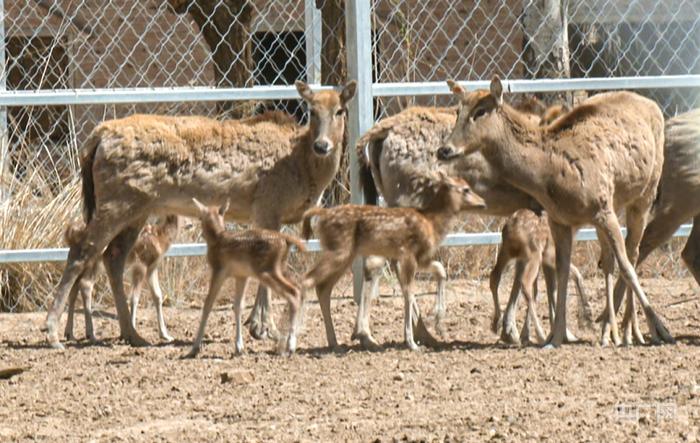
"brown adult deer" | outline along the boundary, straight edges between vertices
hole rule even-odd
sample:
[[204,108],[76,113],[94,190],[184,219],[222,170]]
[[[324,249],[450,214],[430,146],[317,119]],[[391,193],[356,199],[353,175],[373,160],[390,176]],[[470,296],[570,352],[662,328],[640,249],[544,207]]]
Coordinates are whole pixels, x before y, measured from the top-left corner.
[[[528,209],[520,209],[507,219],[502,230],[502,241],[498,251],[496,263],[490,275],[490,286],[494,303],[494,315],[492,321],[492,331],[497,334],[501,320],[501,314],[498,291],[502,273],[510,261],[516,260],[515,274],[510,298],[503,319],[503,328],[501,332],[501,339],[508,344],[527,343],[529,340],[529,323],[533,322],[539,343],[543,343],[546,339],[536,312],[537,294],[537,278],[540,268],[543,271],[548,299],[550,327],[554,325],[556,280],[555,246],[551,235],[547,214],[543,211],[539,215]],[[576,266],[570,265],[579,297],[580,306],[579,313],[579,323],[589,327],[592,323],[591,309],[584,290],[582,277]],[[527,303],[527,313],[522,331],[519,335],[515,323],[515,314],[518,299],[521,292],[525,295]]]
[[[345,105],[354,96],[356,84],[353,80],[340,91],[322,91],[315,93],[303,82],[296,82],[298,92],[310,107],[310,122],[307,128],[294,131],[264,119],[251,124],[235,120],[221,121],[200,117],[179,117],[139,115],[103,122],[93,130],[82,153],[83,203],[87,225],[85,239],[69,258],[47,317],[48,342],[54,347],[60,347],[57,330],[67,293],[89,263],[105,253],[105,263],[117,309],[122,337],[134,345],[147,345],[131,325],[123,287],[123,275],[126,258],[150,214],[175,214],[193,217],[199,213],[191,201],[193,197],[207,204],[220,204],[230,198],[232,208],[226,213],[229,220],[252,222],[261,227],[276,230],[284,223],[297,223],[307,209],[314,206],[337,172],[342,154],[341,146],[345,127]],[[252,316],[251,328],[260,336],[259,326],[270,322],[268,290],[260,288]]]
[[[641,240],[637,265],[641,264],[653,251],[668,240],[684,221],[693,218],[693,227],[681,255],[684,262],[696,280],[700,285],[700,109],[696,109],[668,119],[665,126],[664,163],[656,201],[653,206],[650,218]],[[637,342],[644,343],[644,339],[637,325],[636,313],[633,297],[629,297],[623,323],[626,344],[632,341],[632,332]],[[627,286],[622,278],[618,278],[615,288],[615,311],[619,308]]]
[[[634,93],[614,92],[593,96],[547,127],[534,126],[518,112],[502,101],[503,86],[497,76],[493,78],[489,91],[480,90],[468,93],[455,82],[448,82],[453,94],[459,97],[461,104],[455,128],[437,153],[439,158],[446,161],[477,151],[481,152],[492,167],[501,172],[507,182],[532,196],[548,212],[553,237],[555,241],[558,288],[555,321],[549,344],[558,346],[565,340],[567,286],[573,238],[576,228],[584,224],[593,224],[603,247],[601,263],[606,281],[606,309],[609,319],[603,329],[602,343],[607,344],[610,334],[615,344],[620,343],[613,307],[612,271],[616,260],[620,266],[622,275],[642,304],[654,342],[673,340],[663,323],[654,311],[640,285],[633,265],[637,260],[639,243],[660,180],[663,162],[663,115],[655,103]],[[622,236],[616,212],[625,209],[629,229],[626,240]]]
[[316,230],[323,249],[318,260],[312,269],[307,272],[303,284],[305,288],[315,287],[324,320],[328,344],[333,348],[338,346],[330,312],[330,298],[333,287],[350,265],[356,256],[379,256],[397,261],[396,270],[404,298],[404,334],[407,345],[413,350],[418,349],[413,336],[413,311],[415,302],[412,290],[412,283],[417,268],[430,268],[436,250],[447,233],[453,219],[463,209],[484,207],[484,200],[473,192],[465,181],[441,176],[439,180],[422,185],[432,197],[426,198],[421,209],[407,208],[389,208],[361,205],[344,205],[331,208],[313,208],[304,213],[303,238],[309,238],[311,231],[311,218],[315,216],[319,218]]
[[[366,203],[377,204],[380,193],[389,207],[400,206],[403,201],[410,204],[412,199],[421,199],[423,190],[414,185],[422,183],[414,180],[439,167],[435,152],[454,126],[458,108],[410,107],[398,114],[382,119],[358,140],[357,146],[362,184]],[[481,153],[477,151],[461,157],[451,163],[455,174],[467,181],[477,194],[486,200],[486,208],[468,211],[486,215],[509,216],[518,209],[525,208],[539,211],[541,207],[533,198],[506,182],[498,171],[489,164]],[[379,272],[384,262],[373,258],[365,276],[372,278],[372,291],[363,293],[363,310],[358,307],[358,318],[353,336],[360,339],[363,346],[367,348],[376,346],[369,327],[369,308],[373,294],[378,286]],[[436,261],[433,270],[438,282],[436,314],[436,325],[439,331],[439,322],[444,314],[444,269],[440,272],[440,263]],[[520,100],[519,107],[534,112],[548,111],[539,100],[527,97],[525,101]],[[415,331],[428,340],[430,335],[426,329]],[[539,124],[539,118],[534,114],[528,114],[534,125]],[[567,331],[568,340],[575,340],[574,336]]]
[[222,286],[228,278],[233,277],[235,281],[234,309],[236,320],[236,353],[243,352],[242,324],[242,302],[248,278],[253,277],[287,299],[289,306],[289,332],[286,343],[286,351],[294,352],[296,345],[296,336],[298,324],[298,315],[302,306],[301,291],[283,275],[290,247],[295,245],[299,250],[304,251],[303,243],[292,236],[275,231],[257,228],[236,232],[226,231],[224,218],[229,206],[228,200],[222,207],[207,207],[193,197],[193,201],[199,212],[203,234],[207,244],[207,260],[212,272],[209,290],[202,309],[202,315],[198,331],[190,351],[185,357],[191,359],[199,353],[208,318],[217,296]]
[[[141,232],[127,259],[127,265],[130,269],[131,279],[131,321],[132,327],[136,328],[137,308],[143,284],[147,280],[156,310],[159,336],[168,343],[173,340],[167,330],[163,314],[162,305],[164,298],[159,282],[157,268],[162,258],[167,251],[179,230],[179,220],[177,216],[170,215],[166,217],[162,223],[155,225],[147,224]],[[80,291],[84,307],[86,336],[92,342],[96,342],[92,320],[92,294],[99,265],[99,261],[95,261],[92,266],[85,270],[70,292],[68,306],[68,316],[64,335],[67,340],[74,340],[73,329],[73,319],[77,295]],[[85,226],[81,223],[74,223],[66,229],[65,237],[69,248],[78,248],[85,235]]]

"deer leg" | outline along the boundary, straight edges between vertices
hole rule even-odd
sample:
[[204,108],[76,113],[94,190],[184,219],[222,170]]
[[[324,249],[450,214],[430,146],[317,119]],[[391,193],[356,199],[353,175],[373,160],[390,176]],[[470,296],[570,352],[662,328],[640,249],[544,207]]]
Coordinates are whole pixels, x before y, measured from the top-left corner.
[[429,268],[437,281],[436,303],[435,312],[435,328],[440,336],[444,336],[444,330],[442,324],[442,320],[444,319],[446,311],[445,300],[445,284],[447,276],[444,266],[438,261],[431,261]]
[[370,324],[370,309],[372,301],[378,295],[379,281],[381,276],[381,272],[386,262],[383,257],[375,256],[365,257],[364,263],[365,265],[365,278],[371,279],[371,285],[363,285],[363,292],[360,298],[358,306],[355,328],[350,340],[358,339],[364,349],[375,351],[379,349],[379,345],[371,335]]
[[[622,276],[625,280],[627,285],[631,287],[641,304],[645,314],[650,331],[653,343],[657,343],[661,340],[670,343],[674,342],[673,338],[666,328],[662,320],[660,319],[651,306],[640,284],[636,273],[632,264],[629,260],[625,248],[625,241],[621,233],[619,223],[616,216],[612,210],[608,210],[599,216],[595,223],[600,229],[612,245],[614,253],[620,267]],[[643,223],[645,219],[643,211],[632,211],[633,216],[629,210],[633,208],[628,206],[627,211],[629,223],[628,224],[628,236],[635,233],[635,225],[641,221]],[[637,215],[636,212],[642,212]]]
[[45,327],[48,342],[51,347],[58,349],[64,349],[58,338],[58,325],[65,306],[66,297],[71,289],[90,263],[98,259],[102,251],[112,238],[124,227],[125,223],[114,223],[115,218],[110,215],[97,214],[95,218],[87,225],[87,233],[85,241],[81,245],[70,249],[66,265],[59,283],[55,290],[53,300],[47,315]]
[[[413,335],[414,340],[423,345],[434,348],[438,347],[440,343],[436,340],[428,330],[422,316],[417,302],[414,297],[411,306],[411,315]],[[396,260],[391,260],[391,266],[392,270],[397,277],[401,274],[400,265]]]
[[86,338],[92,343],[96,343],[97,340],[94,334],[94,330],[92,316],[92,293],[97,272],[98,262],[93,262],[88,265],[85,270],[74,284],[69,295],[68,317],[64,335],[67,340],[74,340],[73,328],[75,304],[77,299],[77,294],[80,293],[83,303]]
[[697,282],[700,284],[700,215],[695,217],[694,216],[692,229],[682,253],[682,258],[684,262]]
[[517,303],[518,303],[522,287],[522,276],[524,271],[525,265],[523,261],[518,259],[515,266],[515,274],[509,300],[503,316],[503,327],[501,333],[501,340],[508,344],[520,344],[521,340],[517,329],[516,322]]
[[316,291],[324,321],[325,328],[328,344],[330,348],[337,348],[337,341],[332,321],[330,305],[332,289],[345,271],[350,265],[354,256],[353,251],[323,251],[316,265],[305,275],[304,284],[305,289],[316,285]]
[[[93,314],[92,303],[92,295],[95,282],[93,277],[87,282],[81,280],[80,285],[80,290],[83,301],[84,310],[85,326],[86,338],[93,344],[98,342],[94,332],[93,319],[92,312]],[[98,266],[96,262],[94,266]]]
[[201,344],[203,339],[207,321],[216,299],[221,288],[227,277],[223,270],[212,269],[209,291],[202,309],[202,314],[199,327],[191,349],[183,358],[194,358],[199,352],[201,348]]
[[129,305],[127,303],[124,288],[124,273],[126,261],[130,251],[136,241],[145,222],[145,218],[135,223],[125,229],[111,241],[104,254],[104,262],[111,286],[119,320],[120,328],[121,332],[120,337],[128,342],[133,346],[148,346],[149,344],[146,340],[139,336],[135,329],[131,326]]
[[140,300],[140,296],[147,271],[146,266],[140,263],[134,263],[131,270],[131,281],[130,308],[131,317],[130,318],[132,328],[137,329],[137,322],[136,322],[138,306]]
[[[635,307],[633,303],[631,314],[631,320],[632,326],[631,324],[632,332],[633,336],[637,343],[642,345],[646,343],[640,328],[637,312],[636,305]],[[628,290],[628,295],[634,302],[634,295],[631,290]]]
[[164,296],[159,283],[157,264],[154,264],[148,271],[148,283],[150,291],[152,295],[153,302],[155,306],[157,318],[159,334],[162,339],[166,342],[171,342],[175,339],[169,334],[164,318],[163,307]]
[[235,279],[235,292],[233,305],[236,324],[235,337],[235,349],[237,354],[241,354],[244,348],[242,332],[242,316],[243,300],[248,278],[239,278],[241,277]]
[[574,231],[572,227],[559,224],[550,219],[550,228],[556,248],[557,295],[555,318],[554,327],[546,342],[548,347],[556,347],[561,345],[566,338],[567,325],[566,320],[567,287],[569,275]]
[[[691,215],[684,211],[668,210],[664,208],[655,210],[654,217],[645,228],[643,234],[639,247],[639,257],[636,264],[637,267],[655,250],[670,239],[679,226]],[[617,281],[615,288],[615,311],[617,312],[621,305],[627,286],[622,276],[620,276]],[[700,273],[694,277],[700,284]],[[596,321],[601,321],[600,316]],[[639,331],[637,326],[636,336]],[[687,244],[691,243],[689,238]]]
[[494,334],[497,334],[502,317],[499,298],[498,290],[500,283],[502,273],[510,260],[503,246],[501,246],[498,251],[496,263],[490,274],[489,282],[493,300],[494,308],[494,312],[491,324],[491,329]]
[[78,292],[78,283],[82,277],[79,277],[75,284],[71,288],[68,298],[68,308],[67,319],[65,328],[64,333],[64,338],[68,341],[75,341],[74,330],[74,313]]
[[583,279],[581,274],[577,267],[572,264],[570,270],[573,277],[578,296],[579,296],[579,312],[578,319],[579,327],[584,328],[592,328],[593,324],[592,311],[588,297],[583,284]]
[[[626,209],[626,216],[628,227],[628,232],[625,241],[625,248],[628,259],[634,270],[637,266],[641,251],[640,246],[643,236],[651,205],[651,199],[648,204],[634,205]],[[628,291],[628,301],[623,322],[625,333],[626,344],[633,344],[632,336],[636,337],[640,344],[644,344],[644,339],[639,327],[634,297],[632,291]],[[648,250],[645,250],[645,258],[649,254]]]
[[289,315],[289,330],[285,342],[286,349],[283,352],[293,353],[296,349],[296,335],[299,322],[298,317],[301,305],[301,297],[299,289],[284,277],[279,268],[270,273],[265,273],[261,275],[261,280],[274,291],[284,297],[288,301]]
[[610,338],[612,338],[613,344],[618,347],[621,343],[615,316],[614,305],[612,281],[612,277],[614,270],[615,259],[613,250],[609,240],[599,228],[598,236],[601,246],[601,258],[600,262],[602,270],[604,274],[606,295],[606,302],[605,311],[607,315],[602,327],[601,334],[601,346],[608,346]]
[[92,310],[92,296],[98,269],[99,263],[98,261],[93,261],[77,282],[83,302],[85,322],[86,337],[92,344],[97,343],[97,339],[94,333]]
[[[260,283],[258,289],[253,307],[245,323],[248,327],[249,332],[254,339],[259,340],[266,338],[274,340],[279,339],[279,334],[271,314],[271,303],[270,290]],[[258,227],[276,231],[280,231],[281,225],[278,218],[273,215],[269,214],[269,208],[261,214],[256,210],[258,208],[253,208],[253,220]]]
[[[636,314],[636,309],[634,296],[629,289],[626,295],[626,301],[627,301],[622,323],[623,331],[623,345],[628,346],[633,345],[634,323],[639,323]],[[640,344],[644,344],[643,340]]]
[[528,257],[528,258],[521,276],[522,281],[521,282],[522,291],[526,299],[528,306],[528,316],[525,320],[525,324],[531,321],[535,329],[539,345],[542,344],[546,341],[546,336],[544,333],[538,317],[536,308],[537,300],[537,288],[536,281],[540,264],[540,258],[536,255],[533,257]]
[[557,277],[556,273],[556,269],[553,263],[550,265],[545,263],[542,266],[545,283],[547,294],[549,317],[550,329],[553,329],[554,325],[555,307],[556,302],[555,298],[556,288],[556,281]]
[[407,345],[412,351],[417,351],[420,349],[415,342],[413,334],[413,319],[415,299],[412,290],[412,283],[417,267],[416,260],[412,257],[401,258],[398,268],[398,278],[404,298],[404,337]]

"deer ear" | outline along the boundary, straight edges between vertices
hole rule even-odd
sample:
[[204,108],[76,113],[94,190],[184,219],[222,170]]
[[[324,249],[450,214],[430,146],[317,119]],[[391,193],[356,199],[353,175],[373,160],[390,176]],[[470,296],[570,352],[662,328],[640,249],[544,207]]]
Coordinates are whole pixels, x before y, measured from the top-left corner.
[[301,98],[309,102],[313,99],[314,95],[313,91],[311,89],[308,84],[302,81],[298,80],[295,83],[296,88]]
[[498,75],[494,75],[491,81],[490,86],[490,92],[492,96],[496,102],[499,107],[502,103],[503,97],[503,87],[500,79]]
[[466,90],[455,81],[451,79],[449,79],[446,81],[451,92],[455,95],[459,97],[460,97],[465,94]]
[[222,217],[228,211],[230,204],[230,199],[227,198],[227,199],[224,204],[220,207],[218,212]]
[[351,80],[346,84],[341,92],[340,96],[342,105],[344,106],[354,97],[356,92],[357,84],[356,80]]
[[207,207],[200,202],[195,198],[192,198],[192,200],[195,205],[200,213],[203,214],[207,212]]

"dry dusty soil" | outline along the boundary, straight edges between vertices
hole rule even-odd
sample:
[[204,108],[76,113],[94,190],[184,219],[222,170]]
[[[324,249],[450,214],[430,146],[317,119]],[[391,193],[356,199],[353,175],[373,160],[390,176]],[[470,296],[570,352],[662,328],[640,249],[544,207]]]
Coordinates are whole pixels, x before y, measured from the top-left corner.
[[[138,329],[155,345],[145,348],[131,348],[113,338],[118,335],[116,322],[108,313],[96,320],[98,336],[105,341],[99,346],[71,342],[63,352],[46,348],[40,330],[46,313],[0,315],[0,368],[27,367],[26,371],[0,383],[0,441],[29,440],[74,441],[317,441],[342,440],[365,441],[417,440],[432,441],[695,441],[700,423],[700,305],[695,284],[687,279],[673,281],[644,279],[642,283],[678,341],[676,345],[603,348],[596,344],[598,332],[578,329],[572,317],[572,328],[583,342],[552,350],[502,346],[489,330],[490,296],[483,282],[449,281],[448,315],[443,347],[414,353],[402,346],[402,299],[385,295],[374,303],[372,328],[383,347],[381,352],[368,353],[349,341],[356,308],[348,297],[334,300],[333,313],[342,349],[327,350],[318,303],[309,302],[299,352],[288,359],[274,354],[272,341],[254,341],[246,334],[247,349],[242,356],[233,355],[231,305],[221,305],[210,318],[206,345],[197,360],[178,360],[187,350],[201,315],[197,308],[166,310],[170,333],[181,340],[172,345],[158,345],[153,309],[143,309]],[[588,281],[596,313],[602,306],[601,282]],[[434,299],[421,296],[422,312],[429,312]],[[284,305],[276,304],[277,315],[280,319]],[[393,289],[389,284],[381,292],[391,294]],[[78,316],[79,332],[82,336],[82,316]],[[547,311],[542,300],[539,313]],[[574,311],[575,296],[568,311]]]

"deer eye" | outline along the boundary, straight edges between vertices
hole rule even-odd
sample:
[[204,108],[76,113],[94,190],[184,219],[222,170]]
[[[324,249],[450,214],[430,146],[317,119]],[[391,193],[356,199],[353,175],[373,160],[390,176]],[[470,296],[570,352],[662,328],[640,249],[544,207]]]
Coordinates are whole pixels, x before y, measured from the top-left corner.
[[471,189],[468,187],[464,187],[462,190],[463,193],[465,194],[469,194],[471,193]]
[[342,108],[338,110],[337,110],[335,114],[336,117],[340,117],[344,115],[345,111],[346,110]]
[[473,118],[475,120],[485,115],[486,115],[487,111],[485,108],[480,108],[474,113]]

